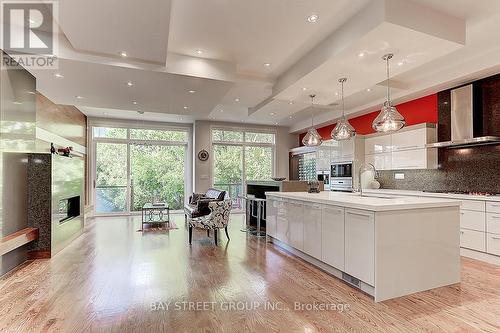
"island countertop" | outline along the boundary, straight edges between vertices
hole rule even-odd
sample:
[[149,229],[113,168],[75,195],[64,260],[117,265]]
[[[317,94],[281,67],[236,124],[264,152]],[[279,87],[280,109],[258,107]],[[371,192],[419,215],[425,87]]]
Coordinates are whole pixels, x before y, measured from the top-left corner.
[[266,198],[277,198],[302,201],[320,204],[333,205],[357,209],[367,210],[376,212],[381,211],[390,211],[416,209],[434,208],[441,207],[460,207],[460,201],[442,198],[418,197],[409,197],[385,196],[381,194],[367,193],[361,197],[358,193],[350,193],[323,191],[319,193],[289,192],[266,192]]

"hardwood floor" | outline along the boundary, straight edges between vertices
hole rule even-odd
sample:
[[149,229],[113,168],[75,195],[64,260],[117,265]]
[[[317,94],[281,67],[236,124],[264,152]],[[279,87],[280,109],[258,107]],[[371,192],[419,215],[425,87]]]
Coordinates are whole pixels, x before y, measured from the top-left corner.
[[[374,303],[372,299],[340,281],[275,247],[239,231],[243,216],[235,213],[229,226],[231,239],[228,244],[224,234],[220,234],[219,246],[215,247],[204,231],[194,232],[192,246],[188,247],[183,215],[174,216],[179,229],[163,233],[141,234],[139,220],[128,218],[101,218],[88,226],[85,234],[50,260],[35,260],[0,279],[0,332],[282,332],[500,332],[500,267],[468,259],[462,259],[462,283],[380,303]],[[300,302],[306,307],[314,304],[347,304],[345,311],[307,309],[295,310],[293,302]],[[204,303],[191,303],[191,309],[180,310],[185,303],[181,302],[208,302]],[[193,306],[204,306],[210,310],[194,310]],[[263,307],[270,304],[276,306],[275,310]],[[249,309],[233,309],[231,304]],[[257,310],[250,308],[256,302]]]

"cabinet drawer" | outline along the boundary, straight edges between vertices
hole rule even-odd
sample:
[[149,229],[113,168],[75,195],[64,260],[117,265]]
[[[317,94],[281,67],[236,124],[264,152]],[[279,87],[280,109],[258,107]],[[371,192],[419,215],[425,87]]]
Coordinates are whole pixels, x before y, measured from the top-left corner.
[[487,233],[487,252],[491,254],[500,256],[500,235],[492,234]]
[[473,230],[461,229],[460,246],[466,248],[478,251],[485,252],[486,250],[486,237],[484,232],[474,231]]
[[496,213],[500,213],[500,202],[486,202],[486,210],[487,212]]
[[468,229],[485,232],[486,230],[486,217],[484,212],[477,211],[473,211],[461,209],[460,212],[460,227],[463,228]]
[[486,213],[486,231],[489,233],[499,234],[500,236],[500,214],[492,213]]
[[461,205],[461,209],[468,210],[479,211],[484,212],[485,210],[485,203],[484,201],[472,200],[462,200]]

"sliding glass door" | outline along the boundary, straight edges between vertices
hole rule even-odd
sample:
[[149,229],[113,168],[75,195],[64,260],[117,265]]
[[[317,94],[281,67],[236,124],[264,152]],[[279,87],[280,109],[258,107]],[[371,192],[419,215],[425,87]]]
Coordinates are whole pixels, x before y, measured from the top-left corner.
[[155,201],[164,202],[168,202],[170,209],[178,210],[183,208],[185,188],[185,170],[186,146],[153,145],[149,144],[131,144],[130,149],[131,181],[131,211],[140,211],[145,203]]
[[95,162],[95,211],[100,214],[107,213],[120,213],[127,212],[128,176],[127,167],[127,144],[117,143],[97,142],[95,148],[96,157]]
[[186,174],[188,130],[172,130],[94,127],[93,131],[95,168],[94,173],[94,186],[95,210],[96,214],[120,214],[140,211],[144,204],[155,201],[167,203],[172,210],[178,210],[183,208],[185,197],[187,178]]

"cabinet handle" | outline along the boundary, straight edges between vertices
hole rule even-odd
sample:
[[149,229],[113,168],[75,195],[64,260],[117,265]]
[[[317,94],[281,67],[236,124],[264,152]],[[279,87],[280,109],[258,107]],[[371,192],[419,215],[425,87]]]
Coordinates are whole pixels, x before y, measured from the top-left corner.
[[421,166],[415,165],[402,165],[404,166],[399,166],[399,168],[418,168]]
[[500,240],[500,237],[498,237],[492,236],[492,239],[496,240]]
[[342,213],[342,210],[340,209],[334,209],[326,208],[326,210],[332,212],[341,214],[339,213]]
[[347,213],[351,215],[363,217],[368,218],[372,217],[370,215],[360,214],[362,213],[347,212]]
[[496,204],[489,204],[493,207],[500,207],[500,205]]
[[393,147],[397,150],[402,149],[406,149],[417,148],[420,146],[416,145],[412,145],[414,146],[401,146],[397,147],[399,146]]
[[500,219],[500,216],[498,216],[492,215],[491,217],[496,219]]
[[461,231],[461,234],[464,234],[464,231]]
[[462,215],[465,215],[465,213],[463,212],[459,213]]

